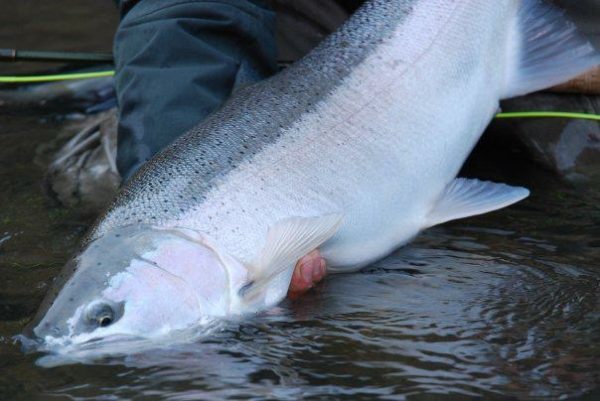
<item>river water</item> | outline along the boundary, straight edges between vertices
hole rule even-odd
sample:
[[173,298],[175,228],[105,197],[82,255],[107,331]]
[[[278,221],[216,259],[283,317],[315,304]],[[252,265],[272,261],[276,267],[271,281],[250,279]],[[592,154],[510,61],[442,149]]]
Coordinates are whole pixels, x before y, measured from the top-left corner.
[[165,347],[140,354],[104,358],[93,363],[44,368],[35,363],[41,355],[24,355],[12,339],[33,315],[54,276],[72,253],[91,221],[52,203],[42,192],[43,150],[72,119],[65,111],[0,108],[0,400],[122,400],[133,399],[202,400],[228,399],[279,400],[313,399],[384,400],[557,399],[600,400],[600,192],[574,190],[527,161],[522,150],[501,136],[488,138],[475,152],[463,174],[526,186],[532,190],[532,197],[506,210],[429,229],[406,247],[359,273],[328,277],[319,287],[296,301],[286,301],[270,312],[227,325],[198,343]]

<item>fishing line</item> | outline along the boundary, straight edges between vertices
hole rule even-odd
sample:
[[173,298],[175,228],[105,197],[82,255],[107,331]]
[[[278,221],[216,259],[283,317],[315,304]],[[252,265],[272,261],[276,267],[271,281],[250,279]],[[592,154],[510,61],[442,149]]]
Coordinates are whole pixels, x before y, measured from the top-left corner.
[[114,70],[109,70],[107,71],[86,72],[80,73],[72,73],[62,74],[44,75],[22,76],[0,76],[0,83],[33,83],[57,81],[68,80],[90,79],[97,78],[108,77],[114,75]]
[[586,113],[569,112],[551,111],[529,111],[525,112],[512,112],[500,113],[496,115],[496,118],[501,119],[529,118],[555,118],[578,119],[592,120],[596,121],[600,121],[600,114]]
[[[45,75],[21,76],[0,76],[0,83],[32,83],[47,82],[67,80],[76,80],[109,77],[115,74],[114,70],[103,71],[76,73]],[[573,112],[551,111],[524,111],[522,112],[508,112],[498,113],[495,117],[498,119],[511,119],[534,118],[554,118],[577,119],[600,121],[600,114]]]

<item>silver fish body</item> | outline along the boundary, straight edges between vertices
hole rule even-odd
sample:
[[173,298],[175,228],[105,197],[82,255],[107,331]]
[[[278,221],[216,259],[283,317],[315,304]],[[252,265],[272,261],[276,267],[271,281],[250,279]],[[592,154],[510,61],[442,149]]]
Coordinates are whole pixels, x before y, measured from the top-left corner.
[[[445,187],[450,183],[498,107],[504,78],[503,63],[509,16],[514,10],[515,1],[488,2],[470,1],[372,1],[342,29],[301,62],[273,78],[242,91],[212,117],[153,160],[127,186],[92,234],[95,238],[121,225],[141,223],[194,228],[210,235],[241,261],[251,261],[263,244],[269,226],[288,216],[316,216],[328,213],[343,213],[345,223],[323,249],[332,268],[359,267],[383,256],[415,235]],[[498,21],[497,27],[489,28],[490,21]],[[480,36],[476,42],[463,39]]]
[[[319,247],[333,271],[352,271],[385,256],[431,225],[504,207],[527,196],[527,189],[454,177],[498,108],[500,99],[542,88],[568,79],[600,61],[594,49],[573,30],[555,11],[536,1],[522,0],[372,0],[360,9],[349,22],[301,61],[271,79],[238,91],[225,106],[148,163],[123,189],[118,197],[91,232],[87,246],[78,260],[80,266],[41,320],[48,327],[59,327],[58,319],[75,321],[66,304],[69,286],[93,267],[81,261],[99,244],[109,253],[107,238],[135,226],[136,238],[146,238],[145,227],[156,231],[152,244],[131,256],[151,268],[166,270],[185,281],[193,274],[181,270],[181,265],[195,268],[183,251],[157,257],[155,250],[167,242],[205,247],[196,254],[220,267],[204,269],[188,288],[204,288],[203,280],[211,282],[213,270],[222,289],[202,298],[200,315],[215,316],[234,315],[268,308],[285,296],[295,260],[311,247]],[[96,298],[103,297],[124,280],[111,273]],[[535,25],[535,20],[555,22],[556,33]],[[90,296],[75,298],[75,305],[92,302]],[[133,263],[122,263],[122,271],[131,271]],[[182,230],[186,233],[172,237],[169,230]],[[60,335],[73,335],[73,324]],[[42,328],[37,330],[39,338],[49,336]],[[111,302],[127,302],[127,298],[111,298]],[[132,323],[121,331],[135,332]],[[527,39],[542,31],[536,42]]]
[[342,213],[345,222],[335,236],[322,247],[333,269],[358,268],[388,253],[421,231],[445,188],[450,184],[498,108],[499,100],[508,95],[515,20],[522,2],[513,0],[491,2],[450,0],[386,1],[370,1],[346,25],[301,62],[273,78],[242,91],[210,118],[153,160],[129,184],[92,234],[98,236],[121,224],[145,223],[169,226],[181,225],[205,232],[245,263],[255,257],[271,225],[289,216],[316,216],[328,213]]

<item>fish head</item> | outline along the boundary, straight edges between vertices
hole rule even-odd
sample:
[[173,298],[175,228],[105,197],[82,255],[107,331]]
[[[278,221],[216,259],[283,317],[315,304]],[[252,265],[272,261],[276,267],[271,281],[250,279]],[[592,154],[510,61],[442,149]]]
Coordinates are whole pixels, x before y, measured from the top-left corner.
[[196,231],[180,228],[160,228],[145,226],[128,226],[111,231],[89,243],[79,255],[69,262],[47,297],[28,330],[30,338],[35,338],[36,350],[51,351],[80,344],[99,343],[103,341],[122,337],[137,338],[155,338],[177,330],[183,330],[227,315],[231,306],[232,289],[246,278],[244,266],[218,249],[208,237]]

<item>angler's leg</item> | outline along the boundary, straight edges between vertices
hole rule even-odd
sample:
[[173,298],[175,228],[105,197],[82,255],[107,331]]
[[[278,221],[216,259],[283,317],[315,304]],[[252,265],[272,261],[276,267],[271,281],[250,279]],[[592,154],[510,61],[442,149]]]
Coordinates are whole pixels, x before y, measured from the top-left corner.
[[117,160],[118,169],[126,180],[146,161],[216,109],[229,97],[234,88],[264,79],[276,71],[275,15],[259,0],[192,0],[175,2],[170,0],[142,0],[122,2],[126,12],[116,34],[114,48],[116,71],[115,81],[120,111]]

